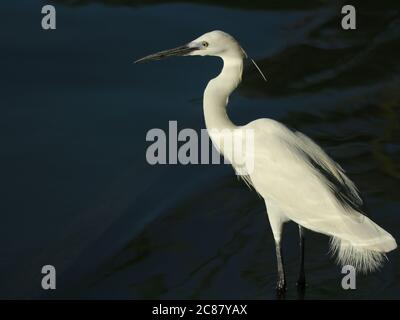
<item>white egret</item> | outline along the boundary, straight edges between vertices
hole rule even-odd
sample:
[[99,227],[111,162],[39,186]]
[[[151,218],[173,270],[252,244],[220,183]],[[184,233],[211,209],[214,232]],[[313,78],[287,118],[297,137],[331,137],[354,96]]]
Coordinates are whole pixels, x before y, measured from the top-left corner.
[[[237,126],[229,119],[226,109],[229,97],[241,81],[243,66],[243,60],[247,57],[245,52],[233,37],[223,31],[212,31],[180,47],[150,55],[136,61],[140,62],[172,56],[215,56],[223,59],[223,68],[219,75],[209,82],[204,92],[203,104],[206,127],[216,148],[228,158],[235,169],[264,199],[276,247],[278,276],[276,289],[280,292],[285,291],[286,285],[281,245],[283,223],[293,221],[299,225],[301,258],[298,285],[304,287],[305,283],[304,268],[304,240],[303,227],[331,237],[331,249],[337,256],[337,260],[341,265],[352,264],[360,272],[374,271],[382,265],[386,253],[397,247],[395,239],[387,232],[363,214],[360,208],[362,201],[354,184],[345,174],[343,169],[326,154],[317,144],[300,132],[292,131],[282,124],[271,119],[259,119],[242,126]],[[247,148],[235,149],[235,144],[230,147],[222,142],[221,136],[243,137],[249,129],[253,134],[253,148],[250,156]],[[251,170],[238,159],[252,159]]]

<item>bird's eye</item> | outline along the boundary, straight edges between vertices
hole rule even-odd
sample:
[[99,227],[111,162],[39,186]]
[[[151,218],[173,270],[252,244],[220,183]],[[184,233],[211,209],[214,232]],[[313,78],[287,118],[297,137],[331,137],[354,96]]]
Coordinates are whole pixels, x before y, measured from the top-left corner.
[[203,41],[202,44],[203,47],[208,47],[209,44],[207,43],[209,42]]

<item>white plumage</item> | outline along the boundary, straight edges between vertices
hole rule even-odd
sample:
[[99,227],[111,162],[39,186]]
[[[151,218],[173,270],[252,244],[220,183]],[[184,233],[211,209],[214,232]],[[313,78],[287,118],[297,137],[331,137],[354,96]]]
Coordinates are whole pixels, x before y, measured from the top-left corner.
[[[269,119],[258,119],[244,126],[237,126],[231,122],[226,111],[229,96],[241,81],[244,59],[247,55],[235,39],[221,31],[214,31],[205,34],[186,45],[177,49],[149,56],[140,60],[150,60],[172,55],[210,55],[222,58],[224,65],[219,75],[208,83],[204,93],[204,112],[206,125],[214,145],[232,164],[238,174],[264,198],[277,249],[279,279],[277,289],[285,289],[285,282],[280,245],[283,224],[288,221],[293,221],[300,226],[331,236],[331,251],[337,254],[337,261],[342,264],[351,264],[360,272],[372,271],[381,266],[386,253],[398,247],[394,238],[362,213],[360,208],[362,201],[354,184],[345,174],[342,168],[336,163],[316,144],[309,138],[299,132],[293,132],[279,122]],[[244,140],[250,132],[253,140]],[[253,148],[247,148],[250,142]]]
[[281,124],[271,120],[262,119],[251,123],[245,127],[249,126],[253,127],[256,136],[254,170],[249,176],[254,187],[265,199],[268,210],[268,215],[275,233],[279,239],[282,222],[291,220],[308,229],[331,236],[333,252],[338,253],[338,259],[341,264],[351,264],[358,270],[362,272],[371,271],[380,266],[383,254],[396,248],[396,243],[392,236],[361,213],[359,208],[362,203],[355,186],[345,175],[342,169],[334,162],[313,142],[302,134],[294,133]]

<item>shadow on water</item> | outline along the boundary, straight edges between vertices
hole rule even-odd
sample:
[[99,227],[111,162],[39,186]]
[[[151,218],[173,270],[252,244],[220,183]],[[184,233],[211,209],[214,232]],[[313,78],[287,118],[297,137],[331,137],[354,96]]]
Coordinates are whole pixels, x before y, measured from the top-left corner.
[[[47,204],[52,207],[45,219],[51,219],[51,212],[59,212],[60,226],[50,233],[50,227],[37,224],[36,229],[55,237],[51,243],[37,240],[32,247],[20,246],[29,253],[18,260],[35,267],[52,261],[60,269],[57,292],[51,296],[33,288],[38,278],[25,273],[25,268],[7,269],[10,287],[18,278],[25,290],[22,297],[91,298],[176,298],[275,299],[275,257],[273,241],[263,202],[236,179],[229,166],[177,166],[153,167],[144,162],[146,129],[154,127],[165,127],[168,120],[178,119],[182,127],[202,128],[200,92],[217,67],[209,62],[173,62],[146,66],[146,75],[126,66],[133,52],[138,55],[155,48],[152,38],[126,29],[129,24],[138,29],[146,22],[151,27],[147,32],[154,37],[167,21],[176,33],[173,37],[184,39],[189,35],[196,36],[199,30],[227,26],[260,53],[257,62],[267,75],[268,83],[263,83],[253,66],[247,67],[241,87],[231,100],[230,113],[235,122],[243,122],[262,117],[272,117],[312,137],[340,163],[360,188],[372,218],[400,240],[399,194],[400,162],[400,102],[398,53],[400,49],[400,10],[398,1],[356,1],[358,30],[342,31],[339,22],[341,1],[333,7],[330,1],[193,1],[174,4],[170,11],[163,1],[78,1],[59,0],[63,5],[58,14],[70,25],[85,26],[85,18],[98,15],[97,26],[75,32],[82,49],[69,47],[71,35],[60,32],[59,48],[54,52],[63,80],[56,77],[52,88],[80,107],[71,110],[71,105],[57,100],[60,117],[39,105],[31,107],[37,112],[36,121],[45,125],[37,135],[38,139],[58,135],[67,151],[57,159],[64,162],[61,168],[70,168],[70,176],[44,176],[42,184],[48,186],[62,180],[63,193],[44,188],[39,179],[21,191],[21,196],[36,188],[56,199],[54,204],[34,202],[30,209],[40,216]],[[351,292],[340,289],[341,273],[328,254],[328,239],[322,235],[307,232],[306,275],[308,284],[305,294],[297,293],[295,284],[298,269],[297,227],[288,223],[283,246],[288,278],[287,299],[305,299],[398,298],[400,294],[400,259],[397,252],[391,254],[382,272],[358,277],[357,290]],[[38,163],[46,163],[47,153],[37,151],[41,142],[27,139],[30,133],[19,129],[27,151],[37,156]],[[258,27],[256,36],[229,21],[233,17]],[[16,106],[14,121],[36,116],[34,112]],[[9,160],[7,167],[13,169],[13,163],[22,155],[10,147],[4,150]],[[76,63],[79,77],[84,90],[76,87],[77,76],[69,74]],[[100,27],[101,21],[113,21],[116,31],[110,27]],[[49,114],[59,119],[58,126],[46,121]],[[12,202],[16,215],[27,208]],[[200,76],[187,85],[187,73]],[[36,52],[35,44],[26,44],[26,52]],[[209,12],[211,23],[197,17]],[[73,122],[80,135],[76,137],[69,127]],[[38,83],[49,81],[45,74],[38,77]],[[123,43],[140,41],[140,48]],[[60,84],[69,88],[68,95],[59,88]],[[184,19],[173,11],[187,12]],[[192,20],[202,25],[198,28],[191,25]],[[89,147],[77,145],[84,139]],[[39,172],[50,170],[39,165]],[[95,190],[90,198],[86,189]],[[48,144],[62,144],[59,139]],[[169,42],[161,39],[161,47]],[[160,93],[154,96],[149,88]],[[161,73],[166,79],[156,79]],[[88,36],[96,38],[87,43]]]

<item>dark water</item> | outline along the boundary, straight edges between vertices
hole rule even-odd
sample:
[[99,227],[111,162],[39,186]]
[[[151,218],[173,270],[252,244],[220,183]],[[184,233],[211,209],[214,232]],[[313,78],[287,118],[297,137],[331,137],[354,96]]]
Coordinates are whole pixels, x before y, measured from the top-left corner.
[[[352,1],[357,9],[357,31],[344,31],[339,27],[341,2],[315,1],[243,1],[231,7],[228,1],[213,2],[201,1],[177,3],[103,0],[99,1],[57,1],[57,31],[43,31],[40,27],[42,2],[24,1],[0,3],[0,62],[1,66],[0,125],[0,213],[0,298],[257,298],[275,298],[275,258],[273,240],[262,201],[237,180],[228,165],[150,166],[145,160],[146,132],[152,128],[168,129],[168,120],[177,120],[179,128],[204,128],[201,99],[206,82],[219,71],[220,62],[213,58],[184,58],[134,66],[133,59],[155,51],[179,45],[213,29],[221,29],[234,35],[265,72],[269,80],[266,85],[252,66],[247,69],[241,86],[230,100],[230,116],[238,124],[262,117],[271,117],[305,133],[322,145],[346,170],[359,187],[373,219],[400,240],[399,190],[400,186],[400,93],[399,89],[400,5],[398,1]],[[389,254],[389,261],[381,272],[357,277],[357,291],[344,291],[340,285],[342,274],[328,254],[328,238],[311,232],[307,236],[306,266],[308,286],[305,298],[331,299],[400,298],[400,260],[398,251]],[[297,299],[295,283],[298,269],[297,227],[290,224],[285,229],[284,250],[289,283],[287,298]],[[41,289],[41,266],[51,264],[57,268],[57,290],[48,293]]]

